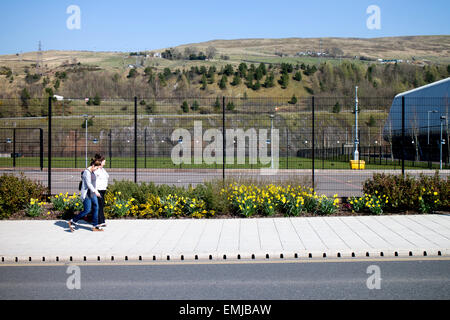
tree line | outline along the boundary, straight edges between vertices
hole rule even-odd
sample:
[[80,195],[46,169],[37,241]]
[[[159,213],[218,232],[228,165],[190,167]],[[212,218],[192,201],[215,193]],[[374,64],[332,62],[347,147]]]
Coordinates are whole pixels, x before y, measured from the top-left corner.
[[[93,69],[84,69],[57,71],[53,76],[37,74],[27,71],[23,84],[17,85],[14,98],[21,94],[25,97],[44,97],[56,94],[69,97],[89,97],[114,98],[140,96],[171,96],[182,97],[209,96],[217,94],[218,89],[225,92],[229,88],[240,87],[242,91],[248,90],[261,91],[278,86],[282,92],[294,83],[300,88],[304,88],[308,94],[319,96],[354,96],[354,86],[358,84],[360,96],[375,96],[392,97],[397,94],[450,76],[450,65],[435,65],[419,66],[405,63],[393,64],[368,64],[344,60],[339,64],[333,64],[328,61],[315,65],[301,63],[261,64],[257,65],[243,62],[238,65],[227,64],[220,67],[213,65],[207,66],[203,65],[193,66],[189,69],[171,69],[167,67],[161,70],[150,66],[143,69],[131,68],[126,76],[112,71]],[[1,72],[10,77],[8,70],[4,68]],[[188,54],[194,54],[188,50]]]

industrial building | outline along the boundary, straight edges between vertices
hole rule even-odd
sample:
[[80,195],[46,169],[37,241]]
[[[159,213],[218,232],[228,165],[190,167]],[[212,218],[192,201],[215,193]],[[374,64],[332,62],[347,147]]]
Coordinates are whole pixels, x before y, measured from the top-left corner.
[[[403,151],[406,160],[439,162],[442,153],[442,161],[449,164],[449,134],[448,125],[449,107],[450,77],[400,94],[394,98],[383,132],[383,139],[390,144],[392,153],[395,159],[401,159]],[[403,97],[405,106],[402,109]],[[404,131],[404,141],[403,138],[403,129]]]

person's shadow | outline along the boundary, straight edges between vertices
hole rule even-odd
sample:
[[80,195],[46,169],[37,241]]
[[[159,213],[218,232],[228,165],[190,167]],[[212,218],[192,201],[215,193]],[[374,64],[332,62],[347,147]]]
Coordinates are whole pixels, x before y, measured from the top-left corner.
[[[76,225],[74,225],[74,231],[81,229],[86,229],[84,230],[92,231],[92,224],[88,223],[82,219],[78,221]],[[68,221],[64,221],[60,220],[53,223],[57,226],[63,228],[65,232],[71,233],[71,231],[68,224]]]

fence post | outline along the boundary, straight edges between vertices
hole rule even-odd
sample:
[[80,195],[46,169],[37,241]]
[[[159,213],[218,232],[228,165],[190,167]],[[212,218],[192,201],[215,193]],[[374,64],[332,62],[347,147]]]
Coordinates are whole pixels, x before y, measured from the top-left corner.
[[74,161],[75,167],[73,168],[77,168],[77,129],[75,129],[74,140]]
[[380,144],[379,149],[379,163],[381,166],[382,162],[382,147]]
[[312,96],[312,188],[314,192],[315,190],[315,98],[316,97]]
[[52,123],[51,125],[52,119],[52,97],[49,97],[48,100],[48,185],[49,195],[50,197],[52,193],[51,190],[51,174],[52,166],[51,162],[52,158]]
[[[322,128],[322,169],[324,169],[324,165],[325,153],[325,142],[324,135],[324,131]],[[328,155],[328,149],[327,151],[327,157]]]
[[286,160],[287,158],[286,163],[286,168],[288,171],[289,167],[289,148],[290,150],[289,143],[289,130],[287,126],[286,127],[286,151],[287,155]]
[[144,168],[147,168],[147,126],[144,130]]
[[16,128],[14,128],[13,131],[13,168],[17,167],[16,166]]
[[40,166],[42,172],[43,170],[43,129],[41,128],[39,128],[40,136]]
[[405,142],[405,98],[403,95],[402,100],[402,142],[401,146],[402,156],[401,161],[402,173],[403,178],[405,174],[405,148],[404,150]]
[[135,95],[134,100],[134,182],[137,183],[137,98]]
[[109,168],[112,168],[112,131],[110,128],[109,133],[109,151],[108,149],[109,153]]
[[222,114],[223,118],[222,129],[222,136],[223,134],[222,141],[223,144],[222,149],[223,154],[222,155],[223,160],[222,167],[222,177],[224,182],[225,180],[225,159],[226,139],[225,134],[226,136],[225,129],[225,98],[223,95],[222,104]]

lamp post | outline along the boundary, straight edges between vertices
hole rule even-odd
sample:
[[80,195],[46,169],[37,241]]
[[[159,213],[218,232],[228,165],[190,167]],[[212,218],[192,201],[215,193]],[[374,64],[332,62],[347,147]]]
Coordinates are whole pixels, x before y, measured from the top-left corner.
[[358,87],[357,85],[355,88],[355,131],[354,150],[354,160],[357,161],[359,160],[358,143],[359,145],[358,136],[358,97],[357,93]]
[[427,143],[429,146],[430,142],[430,122],[429,124],[430,120],[430,113],[436,113],[439,111],[435,110],[431,110],[427,111]]
[[[271,169],[274,169],[274,162],[272,148],[273,144],[272,146],[272,140],[271,142],[273,135],[272,137],[273,133],[273,124],[274,114],[272,114],[270,115],[271,121],[271,137],[270,141],[271,147]],[[277,110],[276,108],[275,110]]]
[[442,166],[443,148],[443,144],[445,144],[445,140],[443,138],[443,125],[446,121],[446,116],[441,116],[440,119],[440,170],[442,170]]

